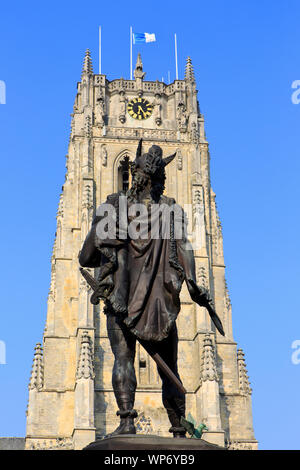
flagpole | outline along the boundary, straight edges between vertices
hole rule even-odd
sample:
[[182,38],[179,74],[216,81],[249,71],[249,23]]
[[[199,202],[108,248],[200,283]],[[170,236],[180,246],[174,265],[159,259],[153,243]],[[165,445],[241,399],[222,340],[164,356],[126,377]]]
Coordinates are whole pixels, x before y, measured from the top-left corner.
[[132,80],[132,28],[130,25],[130,80]]
[[177,37],[176,32],[174,36],[175,42],[175,59],[176,75],[176,80],[178,80],[178,67],[177,52]]
[[101,26],[99,26],[99,75],[101,75]]

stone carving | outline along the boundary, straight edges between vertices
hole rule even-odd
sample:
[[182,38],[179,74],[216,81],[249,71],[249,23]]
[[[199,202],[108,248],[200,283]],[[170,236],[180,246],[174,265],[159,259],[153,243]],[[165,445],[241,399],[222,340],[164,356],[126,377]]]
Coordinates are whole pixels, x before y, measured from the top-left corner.
[[56,291],[56,274],[55,265],[56,264],[52,263],[51,274],[51,279],[49,292],[48,296],[48,300],[55,301]]
[[119,95],[119,108],[120,106],[119,121],[123,124],[124,124],[126,120],[126,101],[125,92],[122,90],[120,90]]
[[82,207],[88,209],[92,208],[93,206],[93,198],[92,189],[90,185],[86,184],[83,191],[82,200]]
[[203,188],[196,184],[193,188],[193,207],[192,205],[193,213],[193,224],[194,238],[193,243],[194,241],[196,249],[201,249],[205,247],[206,243],[205,216],[204,200],[203,193]]
[[209,334],[206,334],[204,340],[203,348],[202,352],[201,373],[201,378],[202,382],[208,381],[219,381],[216,369],[214,348],[212,342],[212,340]]
[[199,189],[194,189],[193,194],[193,212],[197,212],[197,211],[201,210],[202,206],[203,206],[203,202],[202,191]]
[[85,119],[85,135],[87,138],[91,138],[92,133],[91,118],[88,114]]
[[255,443],[239,441],[227,441],[226,444],[227,449],[230,450],[256,450],[257,445],[255,441]]
[[216,200],[215,199],[216,195],[212,190],[211,192],[211,199],[212,215],[213,229],[212,234],[213,250],[216,257],[222,260],[223,260],[223,242],[222,227],[217,208]]
[[[116,128],[118,127],[106,127],[106,136],[119,138],[120,137],[140,138],[141,137],[148,140],[173,141],[177,141],[177,135],[176,131],[172,131],[160,129],[149,129],[143,128],[139,129],[122,127]],[[185,141],[188,139],[183,139],[181,140]]]
[[[184,81],[176,81],[176,84],[170,84],[168,85],[158,81],[154,82],[143,81],[141,85],[142,85],[142,92],[158,92],[165,95],[169,96],[173,94],[178,90],[184,92],[186,88]],[[126,91],[133,91],[137,89],[135,81],[125,80],[123,78],[115,80],[106,84],[109,92],[123,89]],[[97,84],[97,81],[94,82]],[[102,84],[105,85],[105,83]]]
[[63,198],[63,194],[60,195],[60,196],[58,208],[57,213],[57,217],[63,217],[64,213],[64,207]]
[[34,357],[33,362],[30,381],[29,384],[29,390],[35,390],[40,391],[43,387],[44,374],[43,359],[43,351],[40,343],[37,343],[35,349]]
[[247,374],[246,364],[245,362],[244,353],[242,349],[238,349],[237,354],[238,369],[239,389],[241,394],[246,395],[250,395],[252,394],[252,390],[250,386],[249,378]]
[[206,268],[203,266],[199,266],[197,272],[197,278],[199,285],[206,289],[208,289],[208,281],[206,273]]
[[191,127],[190,137],[192,142],[194,143],[198,143],[199,141],[199,137],[198,126],[196,122],[192,122]]
[[228,329],[229,327],[230,329],[230,321],[232,313],[232,306],[230,297],[227,282],[225,278],[224,300],[224,304],[223,317],[225,321],[227,331],[228,331],[229,335],[231,335],[232,334],[229,328],[229,332]]
[[182,155],[180,147],[179,149],[178,147],[176,151],[177,159],[177,166],[178,170],[182,171]]
[[230,296],[228,287],[226,279],[225,280],[225,305],[228,312],[230,310],[232,306]]
[[159,93],[155,93],[155,98],[153,102],[154,111],[153,114],[155,119],[155,123],[159,126],[160,126],[162,122],[161,115],[161,96]]
[[154,430],[153,430],[151,418],[144,415],[144,412],[143,412],[139,414],[135,421],[136,430],[138,434],[152,434]]
[[94,110],[94,122],[97,127],[102,128],[105,124],[105,119],[104,121],[105,115],[105,105],[101,87],[99,87],[98,97],[96,103]]
[[92,379],[95,377],[94,373],[93,356],[92,352],[91,339],[87,331],[83,331],[81,341],[80,354],[76,374],[76,380],[83,379]]
[[71,438],[58,438],[56,439],[34,439],[34,441],[29,443],[28,447],[26,447],[30,450],[72,450],[74,447],[73,442]]
[[101,147],[101,158],[102,164],[105,168],[107,165],[107,159],[108,155],[106,145],[103,144]]
[[[83,292],[87,292],[91,290],[89,285],[87,283],[85,279],[81,276],[80,275],[79,282],[79,294],[81,294]],[[90,274],[92,270],[89,270]],[[86,232],[87,234],[87,231]],[[84,240],[84,237],[83,238]]]
[[177,122],[177,126],[179,130],[181,133],[185,133],[187,130],[188,116],[184,102],[181,100],[180,100],[177,106],[176,117]]

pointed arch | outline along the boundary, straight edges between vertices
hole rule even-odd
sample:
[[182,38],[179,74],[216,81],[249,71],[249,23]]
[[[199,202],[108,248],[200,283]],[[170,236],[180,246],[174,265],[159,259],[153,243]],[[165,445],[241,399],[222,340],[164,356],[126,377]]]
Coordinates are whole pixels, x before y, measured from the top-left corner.
[[135,156],[132,151],[128,150],[129,149],[124,149],[117,155],[115,159],[113,164],[114,186],[114,192],[117,192],[123,189],[127,189],[130,183],[130,170],[129,163],[135,160]]

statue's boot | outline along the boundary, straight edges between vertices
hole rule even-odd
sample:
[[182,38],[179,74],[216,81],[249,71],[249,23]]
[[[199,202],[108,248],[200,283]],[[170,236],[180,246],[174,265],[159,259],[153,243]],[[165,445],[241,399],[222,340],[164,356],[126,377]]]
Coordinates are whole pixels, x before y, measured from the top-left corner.
[[137,414],[136,410],[132,409],[129,409],[125,410],[118,410],[117,412],[117,416],[120,416],[120,425],[111,433],[105,436],[106,438],[109,437],[117,435],[126,434],[136,434],[136,429],[134,425],[134,420],[137,416]]
[[171,428],[169,430],[170,433],[173,433],[174,438],[186,438],[186,429],[182,426],[180,421],[181,417],[185,417],[185,399],[177,397],[171,398],[164,398],[163,403],[168,415],[171,424]]

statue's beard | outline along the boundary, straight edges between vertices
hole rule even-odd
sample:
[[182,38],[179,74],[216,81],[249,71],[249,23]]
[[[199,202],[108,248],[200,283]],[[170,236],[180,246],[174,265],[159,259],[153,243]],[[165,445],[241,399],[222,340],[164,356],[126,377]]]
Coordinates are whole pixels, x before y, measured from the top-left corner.
[[142,193],[149,184],[150,180],[150,176],[146,175],[146,174],[139,171],[135,171],[133,175],[132,184],[127,194],[129,199],[133,201],[137,199],[138,194]]
[[162,196],[164,190],[165,176],[165,170],[159,174],[150,176],[140,171],[134,170],[132,174],[132,184],[130,188],[127,193],[128,199],[131,201],[137,201],[138,195],[142,193],[151,181],[150,190],[150,194],[152,199],[156,204],[160,200],[161,194]]

